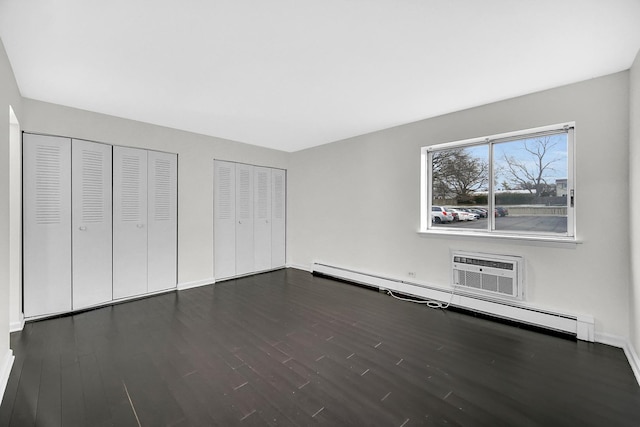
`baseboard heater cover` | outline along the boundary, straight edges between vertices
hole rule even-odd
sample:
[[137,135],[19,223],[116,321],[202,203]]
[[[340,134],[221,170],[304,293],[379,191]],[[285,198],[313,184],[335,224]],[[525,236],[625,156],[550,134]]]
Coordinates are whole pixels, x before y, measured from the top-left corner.
[[446,303],[450,301],[452,306],[531,325],[573,335],[579,340],[594,342],[594,317],[587,315],[577,315],[554,312],[525,305],[521,303],[489,299],[474,295],[455,293],[452,297],[450,289],[396,279],[316,262],[312,264],[312,272],[364,285],[382,290],[388,290],[424,299],[440,301]]

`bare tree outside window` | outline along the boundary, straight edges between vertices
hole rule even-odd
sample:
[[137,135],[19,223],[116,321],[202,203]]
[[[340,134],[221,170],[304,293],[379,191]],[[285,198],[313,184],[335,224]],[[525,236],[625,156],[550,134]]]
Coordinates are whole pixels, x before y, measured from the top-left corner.
[[502,151],[499,173],[504,176],[503,186],[509,186],[504,189],[526,190],[538,200],[541,196],[555,196],[555,182],[549,182],[550,178],[556,180],[560,170],[553,166],[563,164],[561,169],[566,170],[566,142],[556,135],[505,143],[510,145],[509,149]]
[[[495,229],[498,230],[566,233],[568,225],[567,218],[567,193],[557,192],[558,182],[566,182],[568,174],[568,151],[567,134],[563,132],[549,135],[531,137],[493,144],[494,172],[494,182],[500,182],[494,193],[494,202],[501,218],[495,222]],[[503,220],[502,215],[509,216],[508,220]]]

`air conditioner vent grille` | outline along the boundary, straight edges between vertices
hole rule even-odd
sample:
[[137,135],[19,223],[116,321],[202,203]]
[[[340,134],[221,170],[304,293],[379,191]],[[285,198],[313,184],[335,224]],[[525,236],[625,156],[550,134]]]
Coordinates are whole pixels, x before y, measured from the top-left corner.
[[509,262],[503,262],[490,260],[486,259],[474,258],[458,256],[454,256],[454,262],[459,263],[474,265],[503,269],[508,270],[513,270],[513,263]]
[[521,257],[455,251],[452,255],[452,284],[468,291],[492,296],[522,299],[524,294],[522,275],[522,266],[523,262]]

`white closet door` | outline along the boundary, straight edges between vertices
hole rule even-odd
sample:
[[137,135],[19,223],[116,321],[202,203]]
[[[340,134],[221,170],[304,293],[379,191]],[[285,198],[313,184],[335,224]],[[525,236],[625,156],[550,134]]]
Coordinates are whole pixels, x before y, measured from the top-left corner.
[[253,175],[253,166],[242,164],[236,164],[236,275],[240,275],[254,272],[254,221],[253,217],[254,213]]
[[235,168],[235,163],[220,161],[214,161],[214,266],[216,279],[221,279],[235,276],[236,272],[236,260],[235,256],[236,234],[236,210],[235,195],[236,197],[235,182],[236,175]]
[[72,217],[73,301],[73,310],[78,309],[112,300],[112,146],[80,140],[72,140]]
[[176,287],[177,279],[177,155],[152,151],[148,151],[148,293]]
[[285,266],[286,258],[285,248],[286,246],[286,171],[279,169],[272,169],[272,213],[271,228],[272,232],[271,245],[271,268],[277,268]]
[[271,247],[272,243],[271,232],[271,218],[272,204],[271,199],[272,187],[271,183],[272,175],[272,168],[254,167],[254,271],[270,270],[272,265]]
[[23,145],[23,172],[24,258],[23,262],[24,310],[25,318],[63,312],[71,310],[71,294],[72,290],[71,261],[71,139],[24,134]]
[[117,299],[147,293],[147,151],[143,150],[123,147],[113,147],[113,186],[114,190],[113,205],[113,298]]

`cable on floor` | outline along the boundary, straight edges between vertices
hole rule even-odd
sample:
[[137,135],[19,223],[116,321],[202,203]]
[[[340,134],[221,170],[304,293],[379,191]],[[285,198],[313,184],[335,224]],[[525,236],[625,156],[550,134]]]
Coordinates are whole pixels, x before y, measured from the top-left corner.
[[455,290],[455,287],[453,287],[451,292],[449,301],[446,304],[442,302],[431,300],[416,300],[412,299],[404,298],[394,295],[392,291],[387,289],[387,293],[394,298],[399,300],[404,301],[420,304],[426,304],[428,307],[436,309],[447,309],[449,306],[453,298]]

